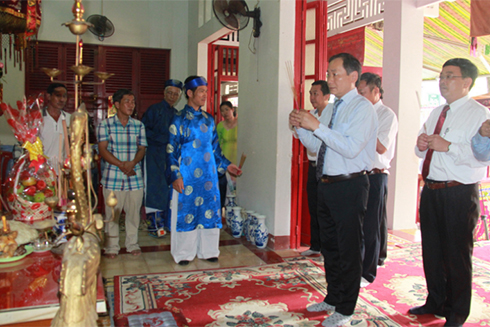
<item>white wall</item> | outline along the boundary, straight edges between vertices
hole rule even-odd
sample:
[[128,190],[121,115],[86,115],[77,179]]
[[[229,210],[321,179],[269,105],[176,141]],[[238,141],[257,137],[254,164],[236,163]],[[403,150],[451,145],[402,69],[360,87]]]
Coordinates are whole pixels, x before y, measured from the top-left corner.
[[[252,23],[240,34],[240,44],[239,81],[240,92],[238,124],[238,154],[247,153],[243,176],[237,182],[238,202],[244,207],[267,216],[266,224],[275,236],[290,235],[291,171],[292,137],[288,127],[288,116],[293,104],[289,81],[285,64],[288,60],[293,62],[294,52],[295,0],[283,0],[281,1],[260,1],[263,24],[260,37],[255,40],[256,55],[249,50],[249,37],[252,30]],[[249,6],[255,5],[249,2]]]
[[[266,215],[266,224],[274,236],[290,235],[291,160],[292,139],[288,126],[288,115],[292,107],[292,97],[285,64],[288,60],[293,61],[294,49],[295,0],[260,1],[263,24],[260,37],[255,40],[256,54],[251,53],[248,47],[253,24],[251,20],[246,29],[240,31],[240,50],[239,73],[240,99],[238,125],[238,154],[247,153],[247,158],[243,176],[238,179],[238,203],[245,208]],[[213,16],[209,20],[205,10],[211,1],[200,2],[201,11],[196,3],[189,8],[189,53],[188,62],[189,74],[197,74],[206,76],[207,62],[207,44],[230,32]],[[254,1],[247,1],[250,11],[255,5]]]
[[[188,64],[188,46],[189,42],[188,23],[189,6],[193,2],[185,0],[165,0],[161,1],[143,0],[103,0],[103,14],[111,20],[115,27],[115,32],[113,36],[105,38],[103,42],[99,41],[97,37],[88,31],[81,37],[85,44],[101,44],[111,46],[129,46],[134,47],[171,49],[171,62],[170,73],[171,77],[182,80],[189,75]],[[39,40],[45,41],[68,42],[75,42],[75,36],[69,32],[68,28],[60,24],[73,20],[74,16],[71,11],[74,1],[70,0],[42,0],[42,21],[38,36]],[[5,77],[4,90],[4,102],[12,103],[23,98],[24,92],[24,71],[20,72],[17,68],[13,68],[11,63],[8,63],[8,73]],[[101,0],[84,0],[82,3],[85,9],[84,20],[93,14],[101,14]],[[5,120],[0,117],[0,143],[5,144],[13,144],[15,140]],[[177,106],[183,106],[182,100]],[[194,53],[194,62],[196,57]]]

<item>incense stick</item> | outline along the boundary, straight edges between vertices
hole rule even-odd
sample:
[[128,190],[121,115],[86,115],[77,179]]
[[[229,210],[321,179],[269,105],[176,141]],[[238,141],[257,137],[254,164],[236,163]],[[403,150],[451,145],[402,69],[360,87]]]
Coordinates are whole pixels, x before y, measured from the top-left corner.
[[290,82],[291,88],[293,95],[294,100],[296,108],[297,109],[299,109],[299,104],[297,95],[296,90],[294,84],[294,79],[293,77],[294,75],[293,71],[294,73],[293,67],[291,61],[286,61],[286,67],[288,75]]
[[241,169],[245,161],[247,156],[246,156],[243,152],[240,160],[239,167]]

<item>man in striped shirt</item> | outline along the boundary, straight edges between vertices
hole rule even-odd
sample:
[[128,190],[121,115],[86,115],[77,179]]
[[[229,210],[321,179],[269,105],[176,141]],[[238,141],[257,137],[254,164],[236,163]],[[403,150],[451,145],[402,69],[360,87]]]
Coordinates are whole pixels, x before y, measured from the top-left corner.
[[[145,129],[143,122],[131,118],[135,108],[135,101],[133,93],[125,88],[114,92],[113,99],[117,111],[116,115],[103,121],[98,127],[98,145],[100,154],[106,163],[101,180],[104,198],[108,198],[113,191],[117,199],[117,204],[114,209],[115,213],[114,219],[106,225],[107,240],[105,250],[106,257],[115,258],[120,250],[119,241],[119,221],[120,213],[124,210],[126,214],[125,220],[126,224],[126,239],[125,244],[127,252],[136,256],[142,254],[138,242],[138,228],[140,220],[140,210],[142,203],[144,187],[143,183],[141,161],[145,155],[147,144]],[[111,215],[111,208],[106,205],[106,214]]]

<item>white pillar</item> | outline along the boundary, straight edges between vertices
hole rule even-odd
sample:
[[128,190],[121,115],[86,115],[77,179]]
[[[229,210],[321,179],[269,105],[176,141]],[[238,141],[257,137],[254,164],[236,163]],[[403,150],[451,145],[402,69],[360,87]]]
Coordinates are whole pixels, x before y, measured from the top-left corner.
[[[286,67],[286,61],[294,62],[294,33],[295,1],[289,0],[281,1],[261,1],[260,6],[264,21],[259,38],[250,40],[253,22],[251,21],[246,29],[240,32],[239,88],[240,97],[238,107],[238,158],[244,152],[247,156],[242,175],[237,181],[237,195],[239,205],[262,214],[266,215],[266,223],[278,246],[278,237],[283,237],[282,244],[289,246],[291,191],[291,169],[292,135],[288,127],[289,112],[293,109],[293,97]],[[255,46],[255,54],[250,50]]]
[[418,160],[414,153],[414,148],[420,123],[420,107],[418,98],[420,94],[422,78],[423,54],[423,8],[417,8],[414,0],[388,0],[385,2],[384,25],[383,70],[384,103],[396,112],[399,122],[399,128],[396,153],[390,171],[388,198],[388,228],[397,230],[415,228],[417,201]]

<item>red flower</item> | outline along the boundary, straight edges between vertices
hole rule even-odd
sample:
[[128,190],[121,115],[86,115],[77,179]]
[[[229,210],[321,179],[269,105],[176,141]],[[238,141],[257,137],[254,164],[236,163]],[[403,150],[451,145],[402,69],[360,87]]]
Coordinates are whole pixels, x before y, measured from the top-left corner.
[[9,202],[13,202],[15,200],[15,196],[13,194],[9,194],[7,199]]
[[42,180],[38,180],[36,184],[37,189],[40,190],[44,190],[47,186],[46,182],[45,182]]
[[54,192],[52,190],[48,189],[47,189],[43,191],[45,192],[44,193],[45,197],[50,197],[54,195]]
[[32,209],[34,210],[39,208],[41,205],[40,203],[36,203],[32,205],[31,208]]

